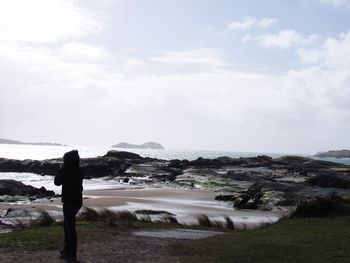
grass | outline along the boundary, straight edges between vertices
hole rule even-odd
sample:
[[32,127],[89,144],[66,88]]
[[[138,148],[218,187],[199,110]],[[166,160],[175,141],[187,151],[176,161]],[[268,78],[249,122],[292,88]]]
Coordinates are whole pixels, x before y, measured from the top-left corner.
[[16,196],[5,195],[1,195],[0,198],[0,202],[13,202],[26,201],[30,199],[26,196],[14,195]]
[[[288,219],[284,219],[277,223],[253,230],[241,230],[229,231],[222,235],[194,241],[183,241],[175,243],[162,252],[170,256],[179,257],[179,262],[278,262],[348,262],[350,257],[350,216],[333,216],[331,217],[295,217]],[[61,248],[63,239],[63,230],[61,225],[54,224],[48,227],[37,227],[13,231],[9,233],[1,234],[0,243],[0,249],[17,250],[57,250]],[[77,227],[79,243],[102,242],[108,242],[121,235],[128,235],[124,228],[112,226],[106,221],[77,220]],[[180,227],[176,224],[158,223],[135,221],[129,222],[121,220],[117,226],[129,224],[127,230],[141,228],[163,228]],[[115,217],[104,210],[102,213],[106,218]],[[226,224],[234,226],[231,220],[226,218]],[[201,217],[207,224],[207,218]],[[137,247],[134,252],[137,253]]]
[[195,241],[178,243],[172,247],[171,255],[177,255],[181,257],[180,262],[348,262],[350,255],[350,221],[349,217],[316,218],[301,218],[285,219],[278,223],[253,230],[237,231],[229,232],[225,235]]
[[40,227],[21,229],[16,229],[8,233],[1,234],[0,243],[0,248],[5,249],[15,249],[36,250],[43,249],[41,250],[50,249],[55,249],[59,248],[62,243],[63,237],[63,233],[62,226],[57,225],[53,225],[50,227]]

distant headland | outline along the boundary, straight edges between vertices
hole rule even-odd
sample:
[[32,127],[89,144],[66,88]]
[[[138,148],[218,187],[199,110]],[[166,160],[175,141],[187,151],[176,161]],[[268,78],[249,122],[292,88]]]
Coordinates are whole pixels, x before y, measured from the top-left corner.
[[138,145],[136,144],[132,144],[124,142],[121,142],[117,144],[112,146],[114,148],[118,148],[135,149],[165,149],[165,147],[159,143],[155,142],[149,142]]
[[344,150],[332,150],[325,152],[321,152],[317,153],[314,155],[315,157],[328,158],[350,158],[350,150],[342,149]]
[[5,144],[22,145],[30,145],[47,146],[67,146],[62,144],[56,143],[41,142],[31,143],[27,143],[19,141],[13,140],[4,139],[0,138],[0,144]]

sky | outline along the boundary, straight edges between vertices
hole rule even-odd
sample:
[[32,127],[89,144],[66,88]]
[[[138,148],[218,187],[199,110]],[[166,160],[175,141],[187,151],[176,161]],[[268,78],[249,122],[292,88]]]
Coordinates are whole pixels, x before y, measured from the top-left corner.
[[294,153],[313,153],[325,150],[350,148],[350,0],[111,0],[0,0],[0,137],[29,142],[57,142],[73,145],[111,145],[123,141],[134,143],[157,141],[169,149],[191,149]]

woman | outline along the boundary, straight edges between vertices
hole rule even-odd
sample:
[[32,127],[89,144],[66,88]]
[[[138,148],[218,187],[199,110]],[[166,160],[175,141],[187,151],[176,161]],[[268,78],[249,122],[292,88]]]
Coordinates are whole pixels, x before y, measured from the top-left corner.
[[62,199],[63,205],[64,225],[64,248],[61,252],[61,258],[63,259],[75,261],[76,259],[77,245],[77,237],[75,225],[75,218],[83,203],[82,194],[83,188],[82,184],[84,175],[80,167],[80,158],[77,150],[73,150],[64,154],[63,159],[63,164],[60,168],[54,180],[55,185],[59,186],[62,185]]

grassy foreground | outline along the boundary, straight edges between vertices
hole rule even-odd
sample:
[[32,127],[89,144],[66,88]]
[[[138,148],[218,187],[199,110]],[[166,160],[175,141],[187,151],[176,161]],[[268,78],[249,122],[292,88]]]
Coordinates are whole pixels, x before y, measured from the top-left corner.
[[278,223],[254,230],[236,231],[224,235],[196,241],[178,243],[173,246],[171,254],[180,256],[182,262],[350,262],[350,217],[329,217],[327,218],[299,218],[285,219]]
[[[193,241],[180,241],[173,244],[163,253],[180,258],[180,262],[350,262],[350,217],[340,217],[316,218],[295,218],[283,220],[278,223],[254,230],[241,230],[229,231],[224,235]],[[0,236],[0,250],[57,250],[61,248],[63,236],[62,226],[55,224],[49,227],[36,227],[28,229],[17,230]],[[138,228],[161,228],[176,227],[176,224],[155,224],[144,222],[121,222],[117,225],[112,225],[100,222],[79,221],[77,227],[79,238],[79,243],[88,243],[92,241],[105,241],[121,235],[128,235],[128,230]]]

